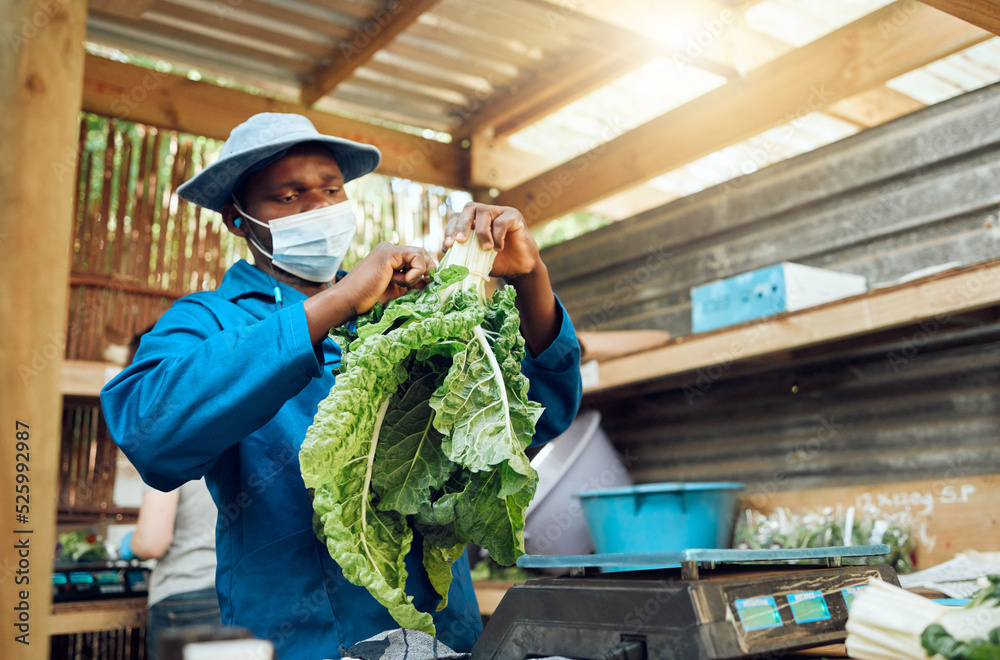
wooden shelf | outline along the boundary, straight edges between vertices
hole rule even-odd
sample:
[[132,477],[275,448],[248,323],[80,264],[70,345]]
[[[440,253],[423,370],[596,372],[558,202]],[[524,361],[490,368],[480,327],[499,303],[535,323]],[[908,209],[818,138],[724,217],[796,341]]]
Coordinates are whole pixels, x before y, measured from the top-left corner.
[[590,394],[692,372],[724,363],[727,367],[756,359],[779,355],[794,350],[924,322],[939,326],[952,317],[1000,304],[1000,259],[959,269],[952,270],[797,312],[783,314],[707,333],[676,338],[666,346],[598,363],[596,381],[585,383],[584,394]]
[[145,598],[130,598],[53,604],[52,615],[49,620],[50,635],[56,635],[95,631],[114,630],[144,625],[146,620],[146,610],[147,602]]
[[102,387],[121,371],[121,365],[107,362],[72,360],[66,360],[63,365],[61,383],[61,391],[62,395],[98,397]]

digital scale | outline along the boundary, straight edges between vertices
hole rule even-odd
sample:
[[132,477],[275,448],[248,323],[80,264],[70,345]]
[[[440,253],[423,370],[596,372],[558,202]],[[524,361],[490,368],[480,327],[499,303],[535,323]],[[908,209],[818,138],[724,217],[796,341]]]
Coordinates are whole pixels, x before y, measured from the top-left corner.
[[52,576],[52,592],[53,602],[68,602],[122,598],[147,597],[150,568],[123,561],[107,561],[70,564],[55,564]]
[[[499,604],[473,650],[473,660],[520,660],[558,656],[575,659],[670,660],[724,660],[760,657],[780,657],[792,651],[843,642],[846,637],[845,625],[853,599],[873,578],[899,585],[894,569],[886,565],[844,566],[843,558],[886,555],[890,550],[886,544],[824,548],[763,550],[690,549],[681,552],[563,556],[524,555],[517,563],[523,568],[570,568],[569,577],[535,579],[512,586]],[[599,568],[627,569],[623,572],[595,574]],[[786,562],[813,559],[819,564],[805,565]],[[674,566],[642,570],[651,566]]]

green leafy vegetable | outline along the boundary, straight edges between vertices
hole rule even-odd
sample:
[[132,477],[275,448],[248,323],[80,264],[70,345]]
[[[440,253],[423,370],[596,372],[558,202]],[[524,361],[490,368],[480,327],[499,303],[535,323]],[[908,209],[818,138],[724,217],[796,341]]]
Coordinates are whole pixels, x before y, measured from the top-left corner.
[[959,641],[947,632],[944,627],[938,624],[932,624],[925,629],[921,636],[921,644],[930,657],[940,656],[948,660],[1000,660],[1000,628],[992,629],[985,638],[976,638],[965,641]]
[[473,542],[487,549],[499,563],[512,564],[523,552],[524,512],[534,493],[537,477],[524,454],[543,408],[527,398],[528,384],[519,367],[525,350],[511,288],[503,288],[486,300],[484,283],[495,253],[484,251],[472,240],[454,246],[426,289],[413,291],[358,318],[353,328],[340,328],[332,333],[343,351],[340,374],[328,398],[322,402],[299,455],[305,485],[312,490],[317,532],[349,581],[367,588],[401,626],[435,634],[431,614],[418,611],[405,591],[405,559],[417,531],[423,538],[423,567],[441,599],[437,609],[446,607],[453,563],[462,556],[466,543]]

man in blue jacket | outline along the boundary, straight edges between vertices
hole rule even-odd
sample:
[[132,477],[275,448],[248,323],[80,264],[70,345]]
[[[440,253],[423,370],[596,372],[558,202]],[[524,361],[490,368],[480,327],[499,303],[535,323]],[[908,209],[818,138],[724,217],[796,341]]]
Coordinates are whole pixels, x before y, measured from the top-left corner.
[[[255,263],[236,262],[215,291],[194,293],[178,300],[143,339],[133,363],[102,390],[101,401],[111,434],[150,486],[167,491],[204,475],[219,509],[217,589],[224,623],[246,627],[275,644],[280,660],[339,658],[339,649],[398,625],[364,588],[350,584],[313,531],[311,501],[300,474],[298,451],[319,404],[330,392],[341,355],[328,331],[411,288],[423,286],[435,261],[421,248],[381,243],[348,274],[337,270],[354,234],[354,222],[343,186],[346,182],[375,170],[381,158],[375,147],[320,134],[305,117],[261,113],[234,129],[216,161],[178,189],[183,198],[220,213],[230,231],[247,239]],[[516,288],[522,331],[529,351],[522,368],[531,383],[530,397],[547,407],[537,426],[535,444],[549,440],[568,427],[580,402],[579,349],[570,319],[554,296],[545,267],[521,214],[514,209],[470,203],[448,224],[445,246],[474,237],[498,251],[492,273]],[[447,608],[433,615],[440,640],[455,650],[469,650],[482,628],[466,559],[455,562]],[[434,612],[438,598],[423,569],[418,540],[407,557],[407,590],[419,610]]]

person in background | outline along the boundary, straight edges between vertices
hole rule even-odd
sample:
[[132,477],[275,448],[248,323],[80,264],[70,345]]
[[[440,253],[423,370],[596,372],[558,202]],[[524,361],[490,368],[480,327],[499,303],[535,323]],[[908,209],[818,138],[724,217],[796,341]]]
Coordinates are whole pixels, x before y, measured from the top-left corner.
[[[150,577],[148,596],[147,643],[150,660],[157,660],[157,640],[166,628],[206,624],[221,625],[221,617],[215,585],[216,565],[215,538],[217,511],[204,479],[189,482],[170,492],[161,492],[147,486],[144,491],[135,530],[123,537],[118,555],[123,559],[157,559]],[[142,332],[134,337],[130,346],[129,365],[139,345]]]
[[[103,388],[100,401],[112,436],[148,484],[165,492],[204,476],[219,510],[217,587],[224,625],[247,627],[258,637],[272,642],[280,660],[312,660],[341,657],[341,649],[399,626],[365,588],[350,583],[315,533],[311,496],[303,481],[297,455],[320,402],[328,396],[340,365],[340,349],[328,333],[375,306],[425,285],[435,260],[424,248],[380,243],[348,273],[337,270],[351,243],[357,225],[343,184],[377,169],[381,156],[375,147],[319,133],[305,116],[264,112],[235,128],[215,161],[178,189],[180,197],[220,214],[229,231],[247,241],[255,262],[238,261],[228,270],[218,288],[179,298],[144,339],[133,363]],[[530,382],[529,397],[546,408],[536,426],[535,444],[549,441],[570,426],[580,402],[579,346],[571,320],[552,291],[548,272],[521,213],[512,208],[470,203],[448,224],[445,245],[472,240],[497,253],[491,273],[514,288],[528,354],[521,367]],[[433,613],[438,639],[457,652],[469,651],[483,628],[466,556],[455,562],[447,606],[436,612],[439,598],[422,564],[422,539],[416,534],[405,562],[408,574],[406,590],[419,610]]]

